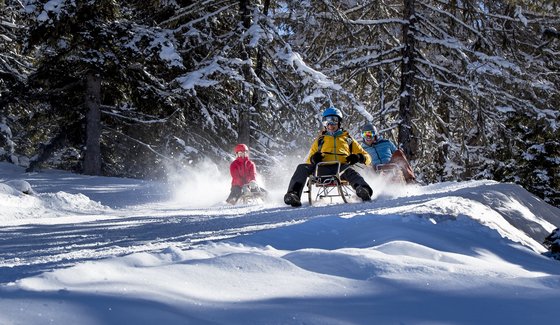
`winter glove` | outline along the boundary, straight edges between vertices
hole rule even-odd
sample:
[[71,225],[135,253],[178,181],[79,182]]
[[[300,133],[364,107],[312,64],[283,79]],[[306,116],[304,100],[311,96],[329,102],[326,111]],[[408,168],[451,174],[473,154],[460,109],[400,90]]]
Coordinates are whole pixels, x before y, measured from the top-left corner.
[[310,160],[312,164],[316,164],[322,161],[323,160],[323,156],[321,152],[317,152],[311,156]]
[[345,158],[347,163],[352,165],[358,163],[363,163],[365,162],[365,158],[363,154],[359,153],[361,154],[351,154]]

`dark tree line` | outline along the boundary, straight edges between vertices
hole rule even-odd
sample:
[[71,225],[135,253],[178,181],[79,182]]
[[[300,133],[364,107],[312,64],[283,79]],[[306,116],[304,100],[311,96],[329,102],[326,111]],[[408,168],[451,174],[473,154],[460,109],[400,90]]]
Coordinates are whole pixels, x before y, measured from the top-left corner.
[[0,2],[0,156],[5,160],[25,165],[31,170],[47,165],[84,173],[138,177],[164,177],[168,165],[186,166],[206,157],[225,163],[235,142],[248,142],[265,175],[269,158],[304,152],[319,128],[319,112],[333,104],[345,113],[345,126],[355,136],[361,124],[372,121],[407,152],[419,176],[428,182],[485,178],[518,183],[555,205],[560,204],[559,88],[560,6],[553,0],[512,1],[464,0],[333,1],[213,0],[191,1],[58,1],[7,1]]

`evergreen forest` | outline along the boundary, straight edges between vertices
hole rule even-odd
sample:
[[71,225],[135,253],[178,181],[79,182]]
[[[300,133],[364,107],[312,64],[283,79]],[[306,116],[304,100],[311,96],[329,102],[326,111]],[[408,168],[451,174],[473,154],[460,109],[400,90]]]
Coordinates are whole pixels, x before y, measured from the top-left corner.
[[369,121],[404,150],[420,179],[425,183],[485,179],[519,184],[551,204],[560,207],[560,4],[557,0],[177,0],[144,1],[126,0],[0,0],[0,160],[24,166],[30,171],[53,167],[85,174],[154,179],[164,179],[169,168],[185,168],[207,159],[228,166],[236,143],[246,143],[257,166],[264,177],[278,167],[278,162],[298,154],[302,161],[321,126],[320,117],[322,110],[333,105],[344,113],[343,127],[358,140],[360,127]]

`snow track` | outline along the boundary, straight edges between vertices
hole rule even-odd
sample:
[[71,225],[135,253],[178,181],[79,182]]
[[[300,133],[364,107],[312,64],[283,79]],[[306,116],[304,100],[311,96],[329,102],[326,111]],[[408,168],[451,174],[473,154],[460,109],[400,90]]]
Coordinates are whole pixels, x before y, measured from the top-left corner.
[[[467,186],[447,189],[446,193],[437,193],[437,187],[432,189],[432,193],[399,197],[385,197],[374,202],[329,205],[297,208],[282,206],[218,206],[202,209],[177,208],[160,202],[155,204],[100,212],[97,216],[71,215],[50,220],[40,219],[31,219],[23,223],[3,226],[0,231],[0,283],[9,282],[24,276],[30,276],[53,269],[75,265],[80,262],[130,254],[138,252],[158,251],[171,246],[187,249],[194,245],[211,241],[217,241],[250,234],[255,232],[297,224],[315,218],[327,216],[338,216],[343,218],[368,214],[387,216],[396,214],[416,216],[434,222],[440,222],[462,216],[473,208],[461,208],[456,204],[457,211],[447,209],[440,211],[432,206],[441,205],[440,200],[448,200],[452,194],[464,197],[482,197],[491,202],[495,192],[503,196],[504,190],[502,185],[489,183],[486,192],[475,193]],[[532,238],[522,235],[510,238],[538,251],[543,237],[549,233],[550,224],[536,220],[534,224],[529,223],[524,227],[537,233]],[[503,206],[496,206],[506,220],[515,221],[518,213],[503,211]],[[499,229],[496,218],[489,218],[488,228]],[[509,197],[515,200],[517,187],[509,187]],[[534,205],[538,202],[527,202]]]
[[[185,210],[181,213],[161,216],[117,216],[112,218],[106,215],[101,218],[85,222],[69,223],[70,217],[60,218],[65,223],[53,224],[28,224],[1,227],[0,232],[0,283],[9,282],[24,275],[29,276],[53,269],[74,265],[79,262],[129,254],[137,252],[155,251],[174,246],[185,249],[195,244],[241,236],[259,231],[296,224],[323,215],[348,211],[354,211],[363,204],[353,205],[330,206],[295,209],[288,207],[258,207],[252,206],[230,207],[216,207],[207,209]],[[158,210],[154,214],[162,213]]]

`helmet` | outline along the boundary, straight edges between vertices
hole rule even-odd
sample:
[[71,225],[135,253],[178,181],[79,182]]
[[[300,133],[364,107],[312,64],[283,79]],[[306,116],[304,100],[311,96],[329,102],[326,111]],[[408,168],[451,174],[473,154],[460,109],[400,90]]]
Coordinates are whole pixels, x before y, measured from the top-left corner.
[[322,117],[333,116],[337,116],[341,122],[343,115],[342,117],[342,112],[338,109],[334,107],[330,107],[326,109],[325,109],[322,114]]
[[234,149],[234,151],[235,153],[240,152],[247,151],[249,150],[247,145],[243,144],[237,144]]
[[361,129],[362,134],[363,133],[367,131],[371,131],[373,135],[374,136],[378,134],[376,127],[371,124],[372,123],[368,123],[364,125],[363,125]]

